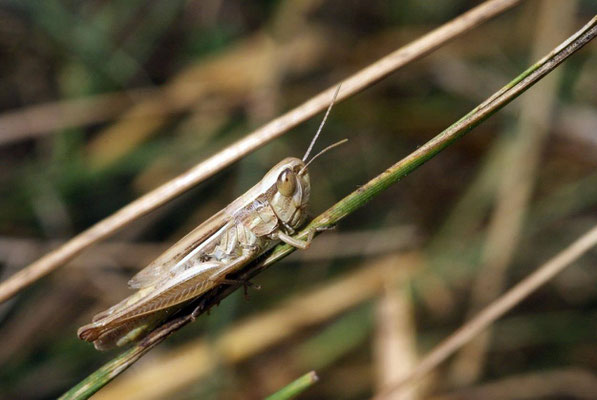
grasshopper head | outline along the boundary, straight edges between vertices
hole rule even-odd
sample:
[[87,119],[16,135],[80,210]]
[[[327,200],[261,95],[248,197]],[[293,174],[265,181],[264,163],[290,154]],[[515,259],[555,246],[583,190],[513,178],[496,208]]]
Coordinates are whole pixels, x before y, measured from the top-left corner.
[[266,185],[268,190],[270,203],[279,219],[290,226],[294,229],[298,228],[305,220],[306,216],[305,209],[308,203],[310,194],[310,181],[308,172],[303,161],[297,158],[290,157],[283,160],[271,169],[266,175],[263,180],[264,185]]
[[308,160],[309,155],[322,129],[329,114],[340,89],[340,84],[336,89],[331,102],[320,125],[307,150],[302,159],[291,157],[284,159],[270,170],[263,179],[263,191],[269,194],[269,201],[279,219],[286,225],[296,229],[302,225],[306,218],[306,214],[305,209],[308,203],[310,194],[310,181],[307,168],[310,163],[329,150],[345,142],[346,139],[329,146]]

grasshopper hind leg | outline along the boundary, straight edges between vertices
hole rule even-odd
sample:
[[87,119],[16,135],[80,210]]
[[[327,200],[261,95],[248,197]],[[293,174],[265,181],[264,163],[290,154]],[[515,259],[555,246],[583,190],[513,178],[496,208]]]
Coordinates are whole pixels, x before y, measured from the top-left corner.
[[121,347],[140,340],[148,334],[162,322],[166,319],[168,314],[167,310],[158,313],[149,315],[129,321],[106,331],[101,334],[98,338],[93,341],[95,348],[102,351],[109,350],[116,347]]

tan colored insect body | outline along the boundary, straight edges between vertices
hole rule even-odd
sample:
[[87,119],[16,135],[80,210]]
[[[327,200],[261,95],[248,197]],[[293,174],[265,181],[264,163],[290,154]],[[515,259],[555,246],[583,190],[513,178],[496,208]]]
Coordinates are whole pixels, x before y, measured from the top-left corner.
[[124,344],[136,339],[144,333],[143,328],[148,326],[148,321],[161,319],[184,303],[201,295],[220,284],[225,283],[227,275],[238,270],[282,241],[300,248],[306,248],[311,240],[304,242],[290,237],[305,221],[310,192],[310,183],[307,165],[333,145],[325,149],[306,163],[306,159],[325,122],[325,118],[303,159],[286,158],[271,169],[260,182],[225,208],[206,221],[184,237],[131,279],[128,286],[139,290],[121,302],[94,317],[91,323],[80,328],[78,334],[81,339],[93,342],[98,350]]
[[[288,157],[273,167],[257,185],[184,237],[129,281],[129,286],[140,291],[95,317],[92,322],[79,330],[79,337],[88,341],[98,341],[98,345],[108,346],[115,339],[113,330],[127,324],[127,330],[134,326],[133,321],[141,321],[143,316],[166,309],[196,297],[218,285],[225,276],[237,270],[294,233],[305,220],[310,191],[309,175],[302,160]],[[292,245],[297,244],[291,237]]]

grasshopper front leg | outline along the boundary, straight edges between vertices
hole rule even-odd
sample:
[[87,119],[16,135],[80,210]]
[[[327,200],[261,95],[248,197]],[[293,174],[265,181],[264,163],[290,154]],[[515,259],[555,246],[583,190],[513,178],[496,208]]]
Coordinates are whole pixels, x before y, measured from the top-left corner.
[[308,235],[306,240],[297,239],[281,231],[279,231],[277,235],[279,239],[283,242],[292,246],[299,249],[304,250],[308,249],[314,237],[315,233],[315,229],[308,231]]
[[335,229],[335,225],[330,227],[323,227],[313,228],[309,230],[307,235],[307,239],[304,240],[298,239],[287,234],[280,230],[277,234],[278,238],[283,242],[296,248],[303,250],[305,250],[309,248],[314,237],[316,232],[320,232]]

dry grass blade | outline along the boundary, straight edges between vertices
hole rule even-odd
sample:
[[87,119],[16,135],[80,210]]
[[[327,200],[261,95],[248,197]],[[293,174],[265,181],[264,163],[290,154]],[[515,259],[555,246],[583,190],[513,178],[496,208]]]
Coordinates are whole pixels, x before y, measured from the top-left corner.
[[388,399],[390,395],[395,394],[409,387],[436,367],[442,362],[511,309],[547,282],[597,244],[597,227],[594,227],[553,258],[541,266],[532,274],[520,282],[498,299],[485,308],[475,317],[460,328],[422,359],[409,375],[379,395],[374,399]]
[[[416,332],[414,318],[414,309],[409,289],[398,283],[388,280],[384,290],[378,301],[376,308],[376,327],[373,346],[374,362],[376,366],[376,388],[382,390],[403,377],[416,365],[417,359]],[[414,390],[392,398],[396,400],[415,400],[421,395]]]
[[[597,17],[594,17],[587,25],[484,102],[424,145],[371,180],[354,192],[350,194],[313,220],[309,225],[298,234],[296,238],[304,238],[314,230],[319,231],[323,228],[329,228],[367,203],[374,197],[442,151],[514,99],[554,69],[571,55],[580,49],[597,35]],[[64,399],[86,398],[95,392],[133,363],[142,355],[161,342],[169,335],[215,305],[241,285],[219,286],[199,298],[189,313],[169,322],[152,333],[137,345],[112,361],[90,376],[63,396]],[[484,327],[550,278],[567,264],[579,256],[597,241],[597,227],[551,262],[547,264],[523,283],[522,289],[518,286],[507,294],[500,302],[481,315],[481,320],[474,320],[477,329]],[[247,269],[229,277],[239,282],[245,282],[297,249],[288,245],[278,245],[264,261],[250,265]],[[447,356],[443,348],[441,353],[421,362],[422,367],[409,376],[409,380],[427,372],[437,360]],[[460,334],[456,343],[449,342],[448,350],[452,351],[471,338]],[[470,327],[465,333],[470,335]]]
[[[502,162],[498,178],[491,181],[496,183],[496,204],[490,218],[487,237],[482,249],[481,262],[471,292],[471,302],[468,316],[471,317],[503,292],[508,271],[516,250],[519,246],[522,229],[536,181],[536,176],[542,161],[542,154],[550,131],[549,126],[551,118],[555,111],[556,92],[563,70],[560,69],[544,80],[520,102],[520,115],[517,122],[516,134],[502,150],[506,159]],[[538,5],[539,9],[529,9],[535,14],[538,10],[535,40],[532,51],[533,60],[542,56],[557,40],[573,31],[576,1],[560,2],[556,0],[547,0]],[[478,379],[485,364],[487,350],[490,340],[490,329],[465,347],[455,362],[452,372],[454,382],[463,386],[468,386]]]
[[[260,128],[179,176],[129,204],[110,216],[81,233],[59,248],[49,253],[0,284],[0,302],[5,301],[26,287],[57,268],[94,243],[107,237],[128,224],[188,190],[215,173],[318,113],[326,109],[337,84],[336,84],[306,102]],[[423,56],[458,36],[521,2],[523,0],[490,0],[438,28],[417,40],[399,49],[365,68],[343,81],[343,88],[338,97],[338,102],[351,96],[376,82],[401,67]]]
[[10,144],[16,141],[26,138],[38,137],[54,130],[85,124],[101,122],[122,112],[123,109],[141,100],[158,94],[159,90],[151,88],[146,88],[98,95],[91,97],[69,100],[64,100],[32,106],[25,109],[21,109],[0,114],[0,146]]

